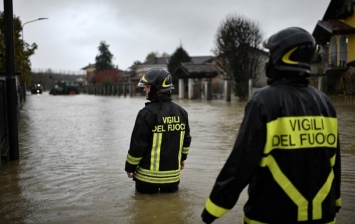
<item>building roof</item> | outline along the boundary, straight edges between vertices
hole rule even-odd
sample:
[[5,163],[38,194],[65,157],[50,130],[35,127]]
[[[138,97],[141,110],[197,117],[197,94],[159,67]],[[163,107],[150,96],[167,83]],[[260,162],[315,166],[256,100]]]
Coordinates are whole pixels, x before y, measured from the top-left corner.
[[191,62],[196,64],[207,63],[212,61],[214,57],[212,56],[192,56],[194,57],[189,57],[191,58]]
[[218,74],[217,69],[214,67],[212,63],[202,63],[198,64],[196,63],[180,63],[180,64],[175,70],[173,75],[178,77],[181,78],[200,78],[198,79],[205,78],[212,78],[217,76]]
[[[158,57],[157,58],[147,61],[143,63],[137,65],[152,65],[159,64],[168,65],[170,57]],[[197,64],[209,62],[213,59],[213,56],[192,56],[194,57],[189,57],[191,58],[191,62]]]
[[95,68],[95,64],[88,63],[90,64],[82,68],[80,69],[82,70],[87,70],[89,68]]
[[342,34],[346,34],[355,33],[355,28],[347,24],[335,19],[330,19],[332,20],[326,20],[318,21],[318,22],[315,29],[313,33],[313,35],[315,38],[317,43],[319,43],[324,44],[330,40],[330,36],[333,35]]
[[330,39],[331,35],[341,34],[345,34],[354,33],[354,28],[347,24],[340,21],[340,19],[344,19],[354,15],[354,10],[355,0],[331,0],[325,13],[322,20],[318,22],[314,30],[313,35],[315,38],[317,43],[323,44],[327,43]]
[[342,22],[339,20],[330,20],[326,21],[320,21],[316,24],[325,30],[329,33],[334,34],[344,34],[353,33],[355,32],[355,28],[347,24]]
[[157,58],[150,60],[147,61],[141,64],[147,65],[160,64],[168,64],[169,60],[169,57],[157,57]]
[[352,15],[353,13],[353,11],[354,1],[348,0],[331,0],[326,11],[324,15],[323,20],[336,19],[341,19],[346,18]]

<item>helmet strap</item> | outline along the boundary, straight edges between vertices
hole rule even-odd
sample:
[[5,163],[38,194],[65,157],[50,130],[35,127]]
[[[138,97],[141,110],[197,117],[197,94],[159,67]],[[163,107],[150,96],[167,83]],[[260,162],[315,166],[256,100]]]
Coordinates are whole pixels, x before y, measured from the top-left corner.
[[266,63],[265,68],[265,72],[267,77],[270,78],[275,78],[279,77],[281,72],[276,69],[271,59],[271,57],[269,61],[269,62]]
[[157,99],[158,95],[157,97],[157,90],[152,84],[150,90],[148,94],[147,100],[153,101],[153,100]]

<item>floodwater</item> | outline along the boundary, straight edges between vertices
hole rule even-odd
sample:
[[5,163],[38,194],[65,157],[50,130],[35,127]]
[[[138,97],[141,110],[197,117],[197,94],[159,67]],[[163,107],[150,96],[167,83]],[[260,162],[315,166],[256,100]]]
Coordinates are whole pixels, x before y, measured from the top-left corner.
[[[45,92],[41,95],[29,95],[20,115],[19,136],[20,160],[4,163],[0,169],[0,223],[76,223],[159,224],[173,223],[182,224],[202,223],[200,215],[217,176],[230,152],[243,116],[245,104],[232,99],[233,103],[214,100],[210,102],[203,101],[173,100],[185,108],[189,113],[192,142],[185,168],[182,172],[180,189],[177,193],[169,194],[143,195],[135,193],[134,182],[125,175],[124,166],[132,129],[138,110],[144,106],[145,99],[141,97],[96,96],[88,95],[64,96],[53,96]],[[338,224],[354,224],[355,216],[355,108],[338,108],[339,127],[341,135],[343,170],[342,199],[343,207],[337,218]],[[214,222],[223,224],[240,223],[243,215],[242,208],[246,198],[246,191],[244,191],[235,207],[223,217]]]

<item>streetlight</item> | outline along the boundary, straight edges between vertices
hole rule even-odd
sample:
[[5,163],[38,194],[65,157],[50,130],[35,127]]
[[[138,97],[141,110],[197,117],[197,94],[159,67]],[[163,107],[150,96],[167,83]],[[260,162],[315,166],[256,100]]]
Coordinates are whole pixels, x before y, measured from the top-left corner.
[[38,18],[34,20],[28,21],[24,23],[23,24],[21,28],[22,36],[22,42],[23,40],[23,29],[25,25],[29,23],[34,22],[41,20],[45,20],[49,18],[42,17],[40,18]]
[[[26,24],[42,20],[44,20],[49,19],[45,17],[41,17],[30,21],[28,21],[22,24],[21,29],[22,35],[21,33],[22,37],[22,42],[24,45],[24,40],[23,29]],[[26,101],[26,83],[24,83],[24,101]]]

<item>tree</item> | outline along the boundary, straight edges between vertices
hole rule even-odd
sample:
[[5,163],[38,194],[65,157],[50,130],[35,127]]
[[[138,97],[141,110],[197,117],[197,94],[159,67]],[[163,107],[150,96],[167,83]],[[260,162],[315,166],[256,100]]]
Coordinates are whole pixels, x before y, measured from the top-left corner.
[[[14,16],[14,42],[15,70],[20,73],[19,80],[20,84],[27,83],[25,84],[30,85],[32,81],[31,67],[30,56],[34,54],[37,47],[36,43],[31,44],[31,45],[20,39],[22,31],[22,25],[21,21],[18,17]],[[6,70],[5,49],[5,33],[4,12],[0,12],[0,70],[2,72]]]
[[182,45],[180,45],[171,56],[169,60],[168,66],[168,71],[172,74],[181,62],[189,62],[191,61],[191,57],[188,54],[183,48]]
[[163,54],[162,52],[162,57],[169,58],[170,58],[170,55],[168,53],[164,52]]
[[104,86],[112,85],[116,85],[122,82],[122,76],[120,70],[116,69],[111,69],[109,70],[105,70],[97,72],[95,76],[96,84],[100,84]]
[[142,64],[143,63],[138,60],[134,61],[133,64],[128,68],[131,69],[138,65]]
[[150,52],[146,57],[145,62],[150,61],[152,61],[156,59],[157,57],[158,59],[159,53],[157,52]]
[[[191,57],[188,54],[183,48],[182,45],[180,45],[171,56],[169,59],[169,62],[167,66],[168,71],[172,74],[182,61],[183,62],[189,62],[191,61]],[[173,75],[173,83],[176,87],[175,88],[175,92],[178,93],[178,87],[179,83],[178,81],[178,77],[177,77]]]
[[216,57],[216,63],[228,74],[227,77],[233,80],[233,88],[235,93],[240,99],[244,99],[248,94],[248,79],[253,78],[257,75],[261,61],[260,52],[259,54],[258,47],[262,40],[262,38],[259,24],[247,18],[233,14],[230,14],[221,24],[217,31],[216,40],[216,46],[214,50]]
[[113,54],[109,51],[109,45],[104,42],[106,41],[101,41],[99,47],[98,46],[99,53],[96,57],[95,59],[96,63],[95,66],[96,72],[113,69],[114,67],[112,63]]

